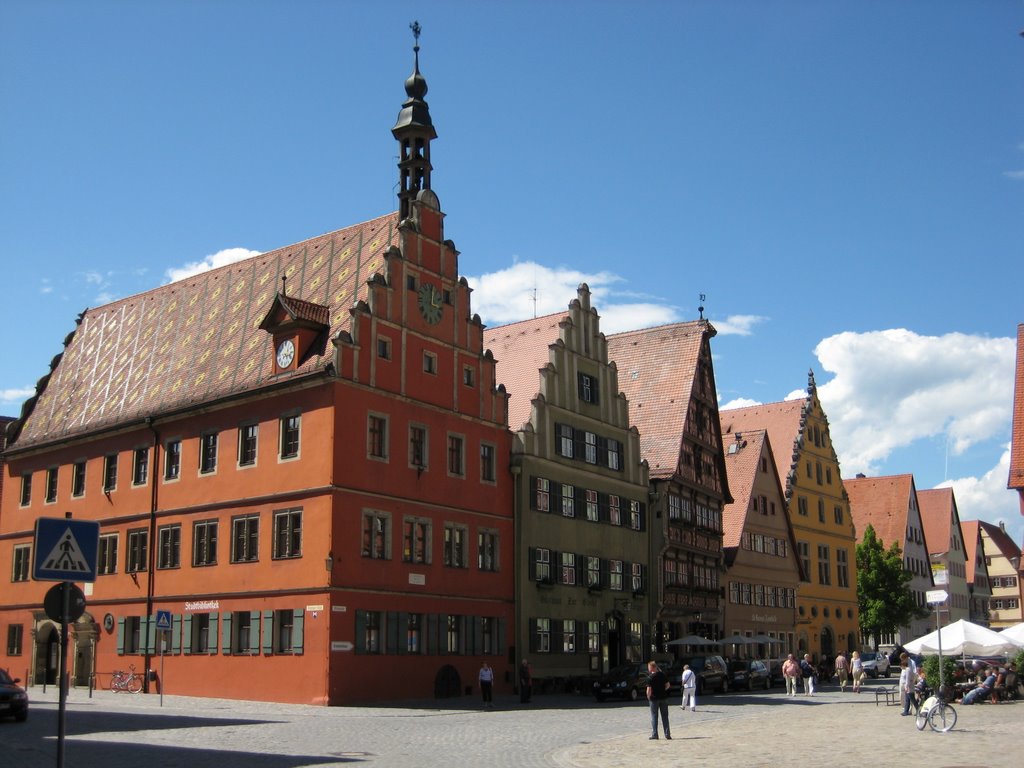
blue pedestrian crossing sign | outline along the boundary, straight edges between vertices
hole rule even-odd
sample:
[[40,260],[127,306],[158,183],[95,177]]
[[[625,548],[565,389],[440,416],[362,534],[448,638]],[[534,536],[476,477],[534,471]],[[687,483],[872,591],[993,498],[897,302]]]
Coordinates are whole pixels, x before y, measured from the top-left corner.
[[80,582],[92,582],[96,579],[99,530],[99,522],[76,520],[65,518],[38,518],[35,527],[33,577],[37,580]]
[[156,628],[159,630],[172,630],[171,612],[167,610],[158,610],[156,613]]

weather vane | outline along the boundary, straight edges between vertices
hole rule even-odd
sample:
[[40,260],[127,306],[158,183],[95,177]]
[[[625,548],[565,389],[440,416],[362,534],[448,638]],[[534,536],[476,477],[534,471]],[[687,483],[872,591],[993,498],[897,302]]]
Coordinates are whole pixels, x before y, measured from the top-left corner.
[[700,315],[700,319],[702,320],[704,319],[703,314],[704,308],[703,304],[705,301],[706,297],[704,293],[700,293],[699,296],[700,305],[698,308]]
[[417,47],[418,47],[418,39],[420,35],[421,31],[421,27],[418,21],[413,21],[409,26],[412,31],[414,35],[414,39]]

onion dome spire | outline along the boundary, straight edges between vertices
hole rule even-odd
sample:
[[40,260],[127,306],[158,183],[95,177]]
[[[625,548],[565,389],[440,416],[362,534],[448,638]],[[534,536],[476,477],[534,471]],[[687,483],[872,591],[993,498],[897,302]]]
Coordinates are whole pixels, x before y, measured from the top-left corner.
[[400,220],[407,218],[411,212],[411,203],[420,191],[430,189],[430,176],[432,168],[430,160],[430,143],[437,135],[430,117],[428,105],[424,98],[428,89],[426,81],[420,72],[418,57],[420,48],[418,42],[421,30],[419,23],[415,21],[409,25],[414,35],[414,71],[405,81],[406,100],[403,104],[396,123],[392,130],[393,135],[400,144],[400,158],[398,166],[400,172],[399,197]]

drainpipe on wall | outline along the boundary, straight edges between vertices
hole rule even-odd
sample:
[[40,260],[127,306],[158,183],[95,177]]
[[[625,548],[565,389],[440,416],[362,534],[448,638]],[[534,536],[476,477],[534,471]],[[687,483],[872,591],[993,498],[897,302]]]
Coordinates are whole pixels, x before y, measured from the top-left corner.
[[[158,507],[158,476],[160,463],[159,458],[160,441],[158,432],[154,425],[154,418],[148,415],[145,419],[146,426],[153,433],[153,461],[150,473],[151,487],[151,494],[147,556],[146,597],[147,636],[145,641],[144,670],[144,692],[149,694],[150,684],[152,655],[148,642],[150,621],[154,621],[153,599],[155,590],[154,578],[157,543],[156,538],[156,514]],[[153,637],[157,638],[154,630]]]

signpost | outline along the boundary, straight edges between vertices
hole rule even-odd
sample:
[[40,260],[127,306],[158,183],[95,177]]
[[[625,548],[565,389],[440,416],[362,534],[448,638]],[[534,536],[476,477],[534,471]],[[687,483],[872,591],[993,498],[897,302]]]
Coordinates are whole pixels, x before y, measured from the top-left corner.
[[67,660],[68,624],[77,620],[84,612],[86,603],[84,594],[73,582],[94,582],[96,577],[100,526],[98,522],[72,520],[69,512],[62,518],[38,518],[35,524],[33,574],[35,580],[62,582],[49,590],[44,600],[44,609],[49,617],[60,624],[58,737],[57,742],[57,768],[63,768],[66,721],[66,703],[68,688]]
[[926,603],[935,605],[936,615],[937,641],[939,664],[939,696],[943,696],[944,680],[944,675],[942,657],[941,628],[941,606],[947,600],[949,596],[946,590],[939,589],[925,591]]
[[163,707],[164,683],[164,660],[169,634],[172,628],[172,623],[171,612],[167,610],[158,610],[156,613],[156,629],[161,633],[160,638],[160,657],[161,661],[160,672],[160,706]]

